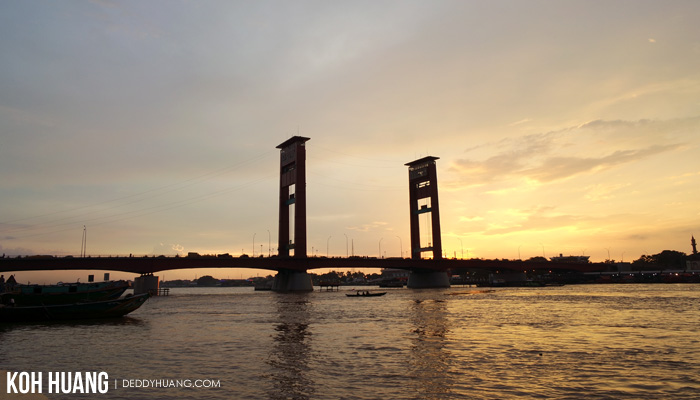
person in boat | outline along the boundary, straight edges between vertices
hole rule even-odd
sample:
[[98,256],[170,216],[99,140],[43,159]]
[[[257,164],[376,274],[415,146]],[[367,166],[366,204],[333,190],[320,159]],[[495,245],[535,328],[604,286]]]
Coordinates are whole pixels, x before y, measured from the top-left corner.
[[0,275],[0,293],[3,293],[5,290],[5,280],[4,275]]
[[7,280],[5,284],[7,291],[12,291],[17,283],[13,274]]

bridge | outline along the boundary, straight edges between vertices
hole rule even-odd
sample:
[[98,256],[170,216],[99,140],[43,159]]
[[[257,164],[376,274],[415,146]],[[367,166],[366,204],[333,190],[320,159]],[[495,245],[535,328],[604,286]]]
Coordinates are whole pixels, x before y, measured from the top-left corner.
[[74,257],[30,256],[21,258],[0,258],[0,272],[55,270],[102,270],[126,272],[145,275],[170,270],[208,268],[243,268],[273,270],[286,270],[299,272],[323,268],[388,268],[415,271],[435,270],[440,271],[470,269],[480,269],[492,271],[508,271],[519,272],[535,270],[540,271],[582,272],[598,272],[606,270],[606,264],[590,263],[582,264],[559,262],[511,261],[468,259],[418,259],[396,258],[355,257],[341,258],[313,257],[301,258],[261,257],[257,258],[221,256],[173,257],[160,256],[128,257]]
[[[214,256],[158,257],[68,257],[34,256],[11,258],[0,258],[0,271],[75,270],[109,270],[142,274],[136,281],[136,287],[144,284],[147,290],[157,289],[158,279],[153,274],[167,270],[198,268],[247,268],[273,270],[278,271],[272,290],[283,291],[306,291],[313,290],[307,270],[321,268],[392,268],[410,270],[408,286],[412,288],[431,288],[450,287],[447,271],[452,270],[471,269],[525,271],[533,270],[590,272],[605,271],[605,264],[586,264],[547,262],[467,260],[442,258],[437,176],[436,157],[429,156],[407,163],[409,175],[409,205],[411,252],[411,258],[385,258],[351,257],[342,258],[308,257],[306,235],[306,153],[305,144],[310,138],[294,136],[276,147],[280,150],[280,173],[278,255],[270,257],[234,257],[227,255]],[[430,240],[426,243],[421,241],[419,217],[424,214],[430,221]],[[293,217],[293,231],[289,228]],[[423,258],[423,253],[429,253],[429,257]]]

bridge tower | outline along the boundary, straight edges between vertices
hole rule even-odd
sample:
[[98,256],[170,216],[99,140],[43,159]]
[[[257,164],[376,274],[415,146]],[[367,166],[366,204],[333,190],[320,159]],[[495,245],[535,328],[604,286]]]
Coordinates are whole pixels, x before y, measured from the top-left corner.
[[[309,138],[294,136],[276,147],[280,150],[280,175],[279,208],[279,256],[288,258],[292,249],[295,258],[305,258],[307,254],[306,233],[306,202],[305,163],[305,143]],[[294,236],[290,239],[290,209],[294,205],[293,221],[294,225]]]
[[[422,252],[432,252],[432,259],[442,259],[442,253],[437,180],[436,161],[440,158],[428,156],[406,164],[409,168],[409,187],[411,246],[412,252],[411,259],[421,259]],[[426,246],[421,246],[420,225],[420,216],[430,213],[431,239]]]
[[[305,143],[309,138],[298,136],[294,136],[275,147],[280,149],[280,175],[278,249],[280,258],[289,258],[292,249],[294,259],[307,258],[306,206],[306,187],[305,176],[306,166]],[[273,283],[273,290],[282,292],[293,291],[312,291],[313,287],[310,276],[304,271],[279,270]],[[290,222],[293,222],[293,237],[290,237]],[[293,207],[293,219],[290,219],[290,211]]]
[[[406,164],[409,169],[410,232],[411,244],[411,259],[420,260],[423,252],[432,252],[433,261],[438,261],[442,259],[442,250],[439,207],[436,161],[438,157],[428,156]],[[409,276],[408,287],[419,288],[449,287],[449,279],[445,271],[433,270],[413,271]],[[423,215],[428,216],[427,220],[431,229],[430,235],[431,239],[425,246],[421,244],[420,220]]]

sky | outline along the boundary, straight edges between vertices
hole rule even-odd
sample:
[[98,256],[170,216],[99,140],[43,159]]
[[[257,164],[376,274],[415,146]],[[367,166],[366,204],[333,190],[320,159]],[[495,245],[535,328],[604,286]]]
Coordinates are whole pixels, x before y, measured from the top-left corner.
[[[307,137],[308,254],[323,256],[359,255],[393,257],[410,254],[407,162],[430,155],[437,158],[443,248],[448,257],[525,259],[536,256],[587,255],[594,261],[630,261],[668,249],[690,253],[690,235],[700,236],[700,163],[698,139],[700,128],[700,1],[539,1],[227,1],[0,1],[0,252],[8,255],[80,255],[84,229],[87,255],[275,254],[277,238],[279,150],[274,147],[295,135]],[[165,271],[164,279],[190,279],[207,273],[224,279],[267,275],[270,271],[228,269]],[[88,274],[42,272],[18,276],[18,281],[64,279]]]

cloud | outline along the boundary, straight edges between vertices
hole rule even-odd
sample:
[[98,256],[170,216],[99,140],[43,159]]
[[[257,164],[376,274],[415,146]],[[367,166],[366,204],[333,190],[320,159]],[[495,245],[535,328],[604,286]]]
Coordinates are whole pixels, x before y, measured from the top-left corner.
[[582,173],[593,172],[623,164],[635,162],[659,154],[677,149],[681,146],[677,145],[656,145],[643,149],[617,151],[604,157],[550,157],[545,160],[539,165],[533,168],[517,171],[517,174],[541,182],[549,182],[562,179],[566,179]]
[[629,183],[607,184],[602,184],[598,183],[600,184],[591,185],[585,188],[586,193],[585,198],[589,200],[595,201],[602,200],[607,200],[615,198],[618,191],[631,185]]
[[373,221],[373,222],[366,224],[365,224],[358,226],[347,227],[348,230],[350,230],[362,232],[367,232],[384,227],[389,226],[388,222],[378,221]]
[[598,120],[552,132],[505,139],[488,145],[472,147],[466,152],[482,154],[489,152],[493,154],[484,159],[466,158],[457,159],[452,165],[450,170],[459,174],[461,187],[482,185],[510,179],[524,178],[539,183],[547,183],[566,179],[582,174],[587,174],[613,168],[625,164],[636,163],[660,154],[676,151],[685,147],[684,143],[689,142],[700,127],[700,120],[695,117],[685,119],[662,121],[639,120],[635,121],[611,120]]
[[506,221],[505,226],[493,226],[487,229],[484,233],[486,235],[499,235],[525,231],[541,231],[564,228],[574,226],[585,218],[581,216],[558,212],[554,206],[536,206],[526,209],[522,209],[510,210],[509,213],[514,220],[510,222]]
[[550,151],[552,144],[554,138],[552,134],[538,134],[534,135],[530,135],[517,139],[505,139],[491,146],[501,149],[505,149],[483,161],[478,161],[467,159],[459,159],[455,161],[451,167],[451,170],[459,172],[462,176],[467,176],[472,185],[478,185],[488,183],[501,178],[521,171],[526,168],[531,158],[542,154],[546,154]]
[[471,233],[483,236],[493,236],[517,234],[533,235],[545,232],[558,231],[564,236],[567,232],[575,232],[590,237],[592,232],[599,232],[602,226],[606,226],[612,232],[631,218],[637,218],[629,214],[623,213],[592,214],[584,210],[570,212],[566,207],[544,205],[536,205],[536,206],[495,211],[490,213],[488,217],[480,220],[478,224],[470,225]]
[[493,236],[513,234],[528,232],[540,232],[561,229],[585,229],[592,217],[562,212],[553,206],[532,206],[534,207],[503,210],[491,213],[490,217],[484,218],[480,217],[474,218],[469,218],[470,225],[470,229],[472,233],[478,232],[481,236]]
[[167,255],[184,254],[185,249],[182,245],[178,244],[170,244],[162,242],[155,246],[154,246],[152,254],[155,255]]
[[475,222],[482,221],[485,219],[481,216],[463,216],[459,217],[459,219],[460,222]]
[[531,121],[531,119],[530,118],[526,118],[521,120],[508,124],[509,127],[511,127],[527,123]]

